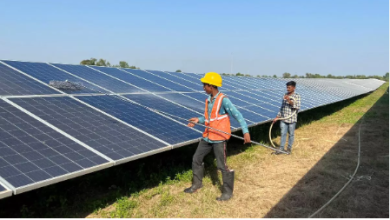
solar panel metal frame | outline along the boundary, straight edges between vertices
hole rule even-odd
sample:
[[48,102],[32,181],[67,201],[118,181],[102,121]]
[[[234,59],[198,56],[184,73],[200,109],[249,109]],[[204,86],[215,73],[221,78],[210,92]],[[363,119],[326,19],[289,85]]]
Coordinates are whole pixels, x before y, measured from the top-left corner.
[[0,186],[5,189],[2,191],[0,191],[0,199],[1,199],[12,196],[13,192],[12,191],[9,187],[7,187],[3,178],[1,176],[0,179]]

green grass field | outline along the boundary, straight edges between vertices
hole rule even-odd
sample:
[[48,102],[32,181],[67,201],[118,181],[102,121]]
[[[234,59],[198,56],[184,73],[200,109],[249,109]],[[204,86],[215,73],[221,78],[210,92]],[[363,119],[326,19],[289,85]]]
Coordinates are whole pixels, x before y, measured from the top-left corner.
[[[220,195],[221,176],[216,167],[214,157],[211,153],[205,159],[206,173],[203,189],[191,196],[182,192],[184,188],[190,186],[192,177],[191,164],[192,157],[197,145],[193,145],[145,158],[23,194],[0,200],[0,217],[184,217],[306,217],[315,211],[328,200],[341,188],[355,168],[357,152],[357,128],[364,116],[362,136],[362,167],[354,181],[346,191],[318,216],[323,217],[388,217],[388,193],[389,117],[388,82],[373,93],[323,107],[300,113],[292,155],[270,155],[271,151],[259,146],[242,145],[241,140],[231,140],[228,145],[228,165],[236,171],[236,176],[234,196],[230,201],[220,203],[214,199]],[[267,143],[269,123],[250,129],[253,140]],[[276,125],[273,132],[274,142],[278,143],[279,132]]]

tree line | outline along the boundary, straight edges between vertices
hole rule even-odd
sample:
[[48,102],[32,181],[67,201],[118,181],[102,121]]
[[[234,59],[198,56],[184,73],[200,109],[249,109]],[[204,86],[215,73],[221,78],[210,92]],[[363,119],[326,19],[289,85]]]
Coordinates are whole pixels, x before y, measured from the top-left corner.
[[[355,75],[337,76],[331,75],[333,74],[324,75],[308,73],[299,76],[295,74],[296,75],[293,75],[287,72],[286,72],[282,74],[282,78],[323,78],[342,79],[364,79],[373,78],[386,81],[389,81],[389,72],[382,76],[376,75],[367,76],[365,75]],[[222,73],[222,75],[227,76],[239,76],[254,77],[253,75],[247,74],[243,74],[239,72],[235,74],[232,74]],[[272,76],[266,75],[258,75],[255,77],[268,78],[278,78],[277,74]]]
[[119,64],[117,64],[111,65],[111,63],[105,59],[101,59],[97,60],[96,58],[92,58],[90,59],[86,59],[81,61],[80,64],[83,65],[92,65],[99,66],[116,67],[125,68],[136,69],[140,69],[140,68],[133,65],[134,66],[130,66],[126,61],[119,61]]
[[[287,72],[286,72],[282,74],[282,78],[324,78],[343,79],[345,78],[350,79],[364,79],[373,78],[386,81],[389,81],[389,72],[382,76],[374,75],[370,76],[362,75],[355,75],[337,76],[331,75],[333,74],[324,75],[308,73],[307,74],[298,76],[297,74],[293,75]],[[83,65],[92,65],[99,66],[116,67],[121,68],[140,69],[140,68],[133,65],[131,66],[125,61],[119,61],[119,64],[117,64],[111,65],[111,63],[105,59],[101,59],[97,60],[96,58],[92,58],[90,59],[86,59],[81,61],[80,64]],[[235,74],[231,74],[223,73],[220,75],[229,76],[239,76],[254,77],[253,75],[247,74],[243,74],[239,72]],[[264,78],[278,78],[277,74],[272,76],[264,75],[258,75],[255,77]],[[176,72],[182,72],[179,68]]]
[[[101,59],[97,60],[96,58],[90,58],[92,59],[87,59],[80,61],[80,65],[86,65],[103,66],[119,68],[125,68],[136,69],[140,69],[140,67],[137,67],[133,65],[131,66],[125,61],[119,61],[119,64],[117,64],[111,65],[111,63],[105,59]],[[182,72],[179,68],[176,72]]]

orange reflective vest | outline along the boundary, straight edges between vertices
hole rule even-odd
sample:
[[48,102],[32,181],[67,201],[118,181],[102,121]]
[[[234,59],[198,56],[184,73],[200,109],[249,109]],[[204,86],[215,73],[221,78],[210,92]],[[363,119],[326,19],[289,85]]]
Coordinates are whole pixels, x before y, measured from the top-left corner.
[[[222,101],[225,96],[224,94],[220,93],[215,99],[213,107],[211,113],[210,118],[209,120],[208,109],[208,100],[206,99],[204,118],[205,116],[205,125],[231,134],[230,119],[228,114],[220,115],[220,109],[222,105]],[[232,136],[215,130],[214,129],[206,128],[203,134],[203,137],[207,137],[209,140],[218,141],[222,141],[227,140]]]

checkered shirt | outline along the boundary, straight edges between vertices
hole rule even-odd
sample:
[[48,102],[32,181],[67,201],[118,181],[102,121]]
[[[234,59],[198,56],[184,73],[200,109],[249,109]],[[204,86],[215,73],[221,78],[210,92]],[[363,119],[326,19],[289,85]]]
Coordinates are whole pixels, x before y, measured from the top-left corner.
[[[295,109],[298,110],[300,109],[301,103],[301,97],[299,94],[295,93],[294,94],[289,97],[291,97],[295,99],[295,101],[293,100],[292,99],[293,103],[292,107],[287,101],[288,100],[283,100],[282,103],[280,110],[277,116],[283,118],[290,116]],[[286,123],[292,123],[297,122],[297,114],[294,115],[294,116],[286,120],[282,120]],[[284,95],[288,95],[287,93]]]

